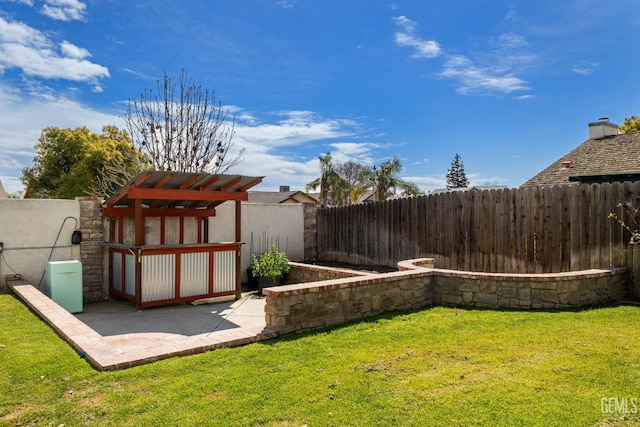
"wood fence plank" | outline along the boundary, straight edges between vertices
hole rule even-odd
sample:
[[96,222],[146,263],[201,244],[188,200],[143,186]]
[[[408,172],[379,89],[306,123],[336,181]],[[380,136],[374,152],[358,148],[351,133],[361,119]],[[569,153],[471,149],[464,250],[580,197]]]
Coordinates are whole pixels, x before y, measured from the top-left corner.
[[609,212],[617,212],[621,219],[633,225],[633,218],[615,204],[629,202],[640,207],[640,182],[631,183],[595,184],[540,188],[530,187],[508,190],[454,192],[346,207],[319,209],[317,213],[317,239],[319,259],[341,261],[362,264],[395,266],[400,259],[426,256],[435,258],[437,267],[479,271],[519,273],[569,271],[606,266],[610,264],[627,264],[627,245],[630,235],[616,222],[607,218]]

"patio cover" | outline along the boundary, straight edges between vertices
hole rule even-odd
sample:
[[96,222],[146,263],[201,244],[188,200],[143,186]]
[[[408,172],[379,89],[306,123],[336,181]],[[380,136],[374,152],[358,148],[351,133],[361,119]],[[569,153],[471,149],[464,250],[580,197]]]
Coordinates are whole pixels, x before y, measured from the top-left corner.
[[140,201],[145,208],[160,209],[170,208],[175,209],[201,209],[212,208],[226,201],[244,201],[248,200],[247,190],[261,182],[263,177],[254,177],[235,175],[217,175],[205,173],[194,173],[163,171],[146,171],[135,177],[114,195],[105,201],[105,216],[123,216],[123,212],[111,210],[113,208],[134,207],[135,201]]
[[[164,171],[147,171],[138,175],[114,195],[105,201],[103,212],[105,217],[118,218],[118,244],[114,240],[116,235],[115,222],[111,221],[109,251],[122,251],[123,247],[136,257],[135,268],[135,294],[128,295],[124,286],[118,290],[122,296],[135,298],[136,307],[141,308],[143,304],[152,305],[193,300],[193,296],[180,296],[180,285],[176,282],[176,296],[145,303],[142,299],[141,259],[145,254],[158,253],[173,255],[179,258],[179,254],[196,251],[210,251],[209,262],[204,267],[210,278],[213,274],[213,251],[222,246],[232,248],[235,252],[235,294],[239,299],[241,291],[241,267],[240,262],[241,228],[241,201],[248,201],[248,189],[260,183],[263,178],[234,175],[221,175]],[[226,201],[235,201],[235,242],[208,244],[208,218],[215,215],[215,207]],[[145,246],[145,217],[161,217],[160,246]],[[164,221],[165,217],[180,217],[179,245],[164,245]],[[198,224],[198,245],[183,245],[184,237],[184,217],[194,217],[202,219]],[[135,244],[123,245],[123,218],[134,217]],[[216,296],[211,278],[208,292],[205,296]],[[180,267],[179,261],[175,261],[176,277],[179,277]],[[205,222],[204,235],[204,243],[200,240],[202,236],[200,226]]]
[[260,183],[263,177],[253,177],[237,175],[219,175],[204,173],[195,173],[164,171],[147,171],[139,174],[114,195],[105,201],[104,216],[113,218],[134,217],[136,226],[136,245],[144,245],[144,217],[151,216],[165,217],[169,216],[186,217],[207,217],[215,215],[215,207],[227,201],[236,201],[236,236],[240,236],[239,211],[240,202],[248,200],[248,189]]

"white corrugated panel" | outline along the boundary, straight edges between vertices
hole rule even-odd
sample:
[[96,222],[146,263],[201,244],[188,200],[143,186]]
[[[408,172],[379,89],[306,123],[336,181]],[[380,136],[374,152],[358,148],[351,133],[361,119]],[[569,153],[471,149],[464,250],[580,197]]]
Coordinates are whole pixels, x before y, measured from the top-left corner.
[[125,254],[125,293],[135,296],[136,291],[135,274],[136,276],[135,263],[135,259],[134,255],[130,254]]
[[141,299],[143,302],[170,299],[175,298],[175,255],[171,254],[162,254],[158,255],[144,255],[142,258],[142,279],[141,284],[142,294]]
[[214,293],[218,293],[232,291],[236,290],[236,250],[232,251],[218,251],[214,252]]
[[187,297],[200,295],[204,295],[208,293],[209,274],[209,253],[203,252],[198,253],[187,253],[181,254],[180,289],[180,297]]
[[112,289],[120,291],[122,290],[122,254],[117,252],[111,252],[112,262]]

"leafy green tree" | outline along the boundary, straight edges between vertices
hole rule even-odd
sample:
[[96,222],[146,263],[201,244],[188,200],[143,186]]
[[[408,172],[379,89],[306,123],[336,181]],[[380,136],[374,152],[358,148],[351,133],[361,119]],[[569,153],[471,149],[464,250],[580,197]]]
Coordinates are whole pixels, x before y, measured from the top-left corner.
[[457,152],[449,170],[446,176],[447,180],[447,189],[456,188],[464,188],[469,186],[469,181],[466,176],[464,169],[464,165],[462,160]]
[[625,133],[640,132],[640,117],[638,117],[633,115],[624,119],[624,123],[619,127],[620,132]]
[[79,127],[75,129],[62,129],[55,127],[51,127],[44,129],[35,147],[36,155],[33,160],[34,166],[22,169],[23,175],[21,179],[26,188],[26,197],[37,198],[49,198],[70,199],[80,196],[97,194],[97,181],[106,165],[112,161],[126,159],[130,162],[136,162],[144,165],[144,158],[133,147],[127,133],[114,126],[104,126],[102,134],[95,134],[85,127]]

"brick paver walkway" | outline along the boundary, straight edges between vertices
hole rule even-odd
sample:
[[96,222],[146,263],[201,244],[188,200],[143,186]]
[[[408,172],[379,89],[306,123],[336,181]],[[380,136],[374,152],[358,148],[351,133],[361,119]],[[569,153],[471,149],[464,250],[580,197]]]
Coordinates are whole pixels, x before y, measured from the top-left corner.
[[27,282],[15,281],[10,283],[14,292],[64,339],[95,368],[102,371],[122,369],[156,361],[170,357],[188,355],[209,351],[217,348],[238,346],[276,337],[275,332],[268,330],[263,326],[241,327],[188,336],[169,333],[136,333],[108,336],[102,336]]

